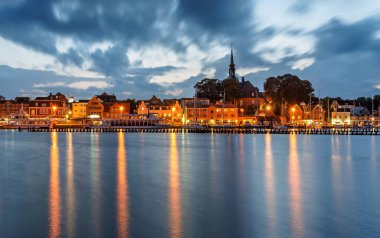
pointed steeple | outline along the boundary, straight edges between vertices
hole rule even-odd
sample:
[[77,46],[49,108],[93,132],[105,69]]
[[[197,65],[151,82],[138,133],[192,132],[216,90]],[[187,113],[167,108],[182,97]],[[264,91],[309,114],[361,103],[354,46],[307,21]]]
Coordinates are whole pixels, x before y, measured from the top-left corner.
[[231,77],[236,78],[235,71],[236,70],[235,67],[233,53],[232,45],[231,47],[231,55],[229,69],[229,77]]

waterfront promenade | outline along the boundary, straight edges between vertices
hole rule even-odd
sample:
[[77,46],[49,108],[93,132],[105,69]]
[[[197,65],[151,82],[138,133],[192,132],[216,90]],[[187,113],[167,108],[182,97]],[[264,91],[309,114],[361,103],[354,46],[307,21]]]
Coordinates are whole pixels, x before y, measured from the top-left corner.
[[380,128],[339,128],[317,129],[304,129],[296,128],[298,129],[288,128],[281,129],[267,128],[195,128],[191,129],[187,128],[130,128],[123,127],[117,128],[34,128],[31,127],[27,128],[18,128],[17,130],[21,132],[23,131],[32,132],[79,132],[96,133],[114,133],[118,132],[131,133],[202,133],[209,134],[213,133],[224,134],[295,134],[318,135],[380,135]]

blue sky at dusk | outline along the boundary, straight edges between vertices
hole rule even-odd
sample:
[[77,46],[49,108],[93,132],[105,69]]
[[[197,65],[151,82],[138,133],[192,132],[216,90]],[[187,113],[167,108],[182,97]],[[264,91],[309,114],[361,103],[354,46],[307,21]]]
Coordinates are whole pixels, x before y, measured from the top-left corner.
[[228,71],[230,45],[233,44],[238,75],[243,76],[261,89],[266,77],[291,73],[311,81],[317,94],[347,98],[380,94],[380,1],[368,0],[336,0],[332,1],[312,0],[292,0],[286,1],[262,0],[106,0],[0,0],[0,95],[10,98],[23,95],[33,97],[57,91],[80,98],[86,98],[104,91],[115,94],[122,98],[147,98],[154,94],[162,98],[191,97],[194,93],[194,84],[205,77],[226,78]]

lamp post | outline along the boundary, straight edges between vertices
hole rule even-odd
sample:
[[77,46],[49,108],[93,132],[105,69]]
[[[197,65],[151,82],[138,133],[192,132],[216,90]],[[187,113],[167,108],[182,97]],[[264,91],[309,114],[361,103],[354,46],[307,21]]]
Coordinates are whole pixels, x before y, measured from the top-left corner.
[[265,114],[265,120],[266,122],[266,117],[267,113],[271,110],[271,106],[269,105],[266,106],[266,110],[267,112]]
[[174,126],[174,117],[176,108],[174,107],[172,107],[172,126]]
[[56,115],[56,111],[57,107],[55,106],[53,106],[53,119],[54,119]]
[[124,107],[122,106],[120,106],[119,110],[120,108],[120,118],[122,118],[122,115]]
[[290,110],[292,110],[292,125],[294,122],[294,117],[295,107],[294,107]]

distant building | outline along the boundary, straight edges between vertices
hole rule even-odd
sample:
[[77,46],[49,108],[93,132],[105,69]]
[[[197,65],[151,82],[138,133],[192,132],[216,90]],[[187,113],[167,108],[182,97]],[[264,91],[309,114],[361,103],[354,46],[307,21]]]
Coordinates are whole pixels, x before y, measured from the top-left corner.
[[[253,85],[250,81],[244,79],[246,78],[244,77],[243,76],[240,82],[240,97],[235,101],[237,106],[241,109],[242,113],[246,115],[256,115],[261,111],[263,110],[263,106],[265,105],[265,99],[262,97],[260,97],[260,93],[258,88],[254,86]],[[229,77],[227,78],[232,78],[238,80],[238,78],[236,75],[236,70],[234,60],[233,50],[231,48],[231,54],[229,68]]]
[[347,125],[356,126],[363,126],[373,124],[375,120],[377,123],[377,118],[372,116],[369,110],[365,107],[345,104],[343,105],[339,105],[339,104],[336,100],[332,103],[331,108],[332,109],[331,116],[332,119],[331,122],[334,125],[344,125],[349,126]]
[[54,94],[54,96],[51,92],[47,97],[39,97],[35,98],[35,100],[29,102],[29,117],[32,118],[65,118],[66,114],[67,114],[68,110],[67,98],[62,94],[60,93]]
[[304,117],[304,113],[303,108],[302,108],[297,104],[289,108],[288,113],[288,118],[291,120],[288,120],[292,123],[299,123],[303,121]]
[[0,100],[0,119],[9,119],[15,116],[22,115],[28,115],[29,105],[29,100],[31,99],[24,97],[17,97],[13,100]]
[[222,105],[224,104],[204,105],[200,105],[199,107],[195,107],[190,103],[186,108],[186,112],[187,118],[186,116],[185,124],[199,123],[205,125],[224,125],[222,124],[238,125],[239,121],[238,114],[238,108],[235,104],[230,104]]
[[88,102],[86,106],[86,113],[87,117],[94,118],[105,118],[109,119],[122,118],[124,117],[122,116],[130,113],[130,103],[125,101],[117,101],[116,96],[114,95],[109,95],[106,93],[102,93],[104,94],[93,96]]
[[310,104],[301,103],[300,105],[294,105],[288,108],[288,114],[289,122],[296,124],[312,125],[313,124],[321,124],[325,122],[325,111],[322,106],[321,104],[314,104],[310,105]]
[[140,102],[138,106],[138,114],[143,115],[151,114],[156,116],[158,118],[163,120],[167,123],[174,125],[181,125],[182,123],[183,115],[183,111],[181,106],[178,101],[179,100],[163,100],[163,101],[159,99],[155,96],[153,95],[151,99],[144,101],[145,100],[141,101]]
[[71,118],[85,118],[87,115],[87,110],[86,112],[87,105],[89,101],[90,100],[80,100],[77,102],[72,102],[71,107]]
[[130,112],[130,103],[125,101],[117,101],[115,102],[105,102],[103,103],[104,107],[103,118],[108,119],[113,119],[124,118],[124,116],[129,114]]

